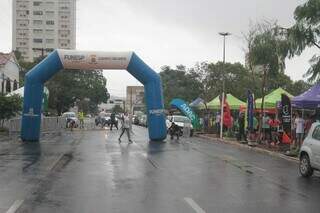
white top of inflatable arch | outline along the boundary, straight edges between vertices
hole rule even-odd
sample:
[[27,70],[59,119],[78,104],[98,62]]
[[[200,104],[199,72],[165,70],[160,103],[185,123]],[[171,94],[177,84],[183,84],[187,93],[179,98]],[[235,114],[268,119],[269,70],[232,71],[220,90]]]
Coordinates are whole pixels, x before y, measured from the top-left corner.
[[88,51],[66,50],[58,49],[57,51],[60,58],[62,64],[65,69],[127,69],[129,63],[133,52],[110,52]]

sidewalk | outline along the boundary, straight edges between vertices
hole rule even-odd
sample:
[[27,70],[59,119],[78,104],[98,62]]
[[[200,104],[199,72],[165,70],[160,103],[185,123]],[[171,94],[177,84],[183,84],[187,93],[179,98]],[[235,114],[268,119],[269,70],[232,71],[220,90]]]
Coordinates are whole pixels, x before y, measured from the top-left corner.
[[209,140],[209,141],[219,143],[224,143],[236,146],[258,152],[263,153],[280,158],[290,161],[297,162],[298,164],[299,160],[297,157],[291,157],[284,154],[276,150],[268,149],[262,145],[252,146],[247,145],[249,144],[244,144],[240,143],[237,141],[230,138],[225,138],[223,139],[217,138],[215,134],[196,134],[197,137]]

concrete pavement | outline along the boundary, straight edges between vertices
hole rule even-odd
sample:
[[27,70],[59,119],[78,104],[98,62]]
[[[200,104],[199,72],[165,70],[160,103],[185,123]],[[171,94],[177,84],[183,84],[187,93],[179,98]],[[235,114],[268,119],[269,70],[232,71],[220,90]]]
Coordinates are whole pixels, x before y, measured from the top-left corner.
[[0,182],[1,186],[0,193],[0,212],[5,212],[13,206],[20,204],[17,212],[88,212],[92,213],[109,212],[185,212],[279,212],[283,213],[306,212],[318,212],[320,207],[318,200],[320,193],[320,179],[317,175],[308,180],[299,176],[296,163],[222,143],[212,143],[200,138],[183,138],[179,141],[169,140],[165,143],[148,143],[147,138],[147,130],[142,127],[134,127],[133,144],[128,144],[125,135],[120,145],[117,140],[119,131],[76,131],[65,136],[59,141],[43,142],[39,144],[19,145],[18,149],[14,149],[1,156],[0,167]]

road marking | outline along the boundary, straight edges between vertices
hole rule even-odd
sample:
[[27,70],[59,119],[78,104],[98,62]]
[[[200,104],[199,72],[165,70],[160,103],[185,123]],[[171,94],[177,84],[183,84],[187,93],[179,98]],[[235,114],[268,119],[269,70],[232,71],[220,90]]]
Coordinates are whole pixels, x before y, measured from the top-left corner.
[[191,198],[185,197],[184,200],[193,208],[196,213],[207,213]]
[[24,201],[25,200],[16,200],[13,204],[6,212],[7,213],[14,213],[20,208]]
[[266,169],[261,168],[253,165],[250,166],[253,168],[259,170],[263,172],[266,172]]
[[48,167],[48,171],[52,171],[57,164],[64,155],[65,154],[61,154],[54,162],[51,166]]

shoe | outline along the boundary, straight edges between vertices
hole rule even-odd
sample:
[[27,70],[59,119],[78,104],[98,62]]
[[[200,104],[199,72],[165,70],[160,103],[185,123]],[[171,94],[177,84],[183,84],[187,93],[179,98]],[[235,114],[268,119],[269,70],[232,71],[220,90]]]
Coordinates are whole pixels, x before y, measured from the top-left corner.
[[119,137],[118,139],[119,145],[121,143],[121,139]]
[[133,143],[133,141],[131,140],[129,140],[129,144]]

